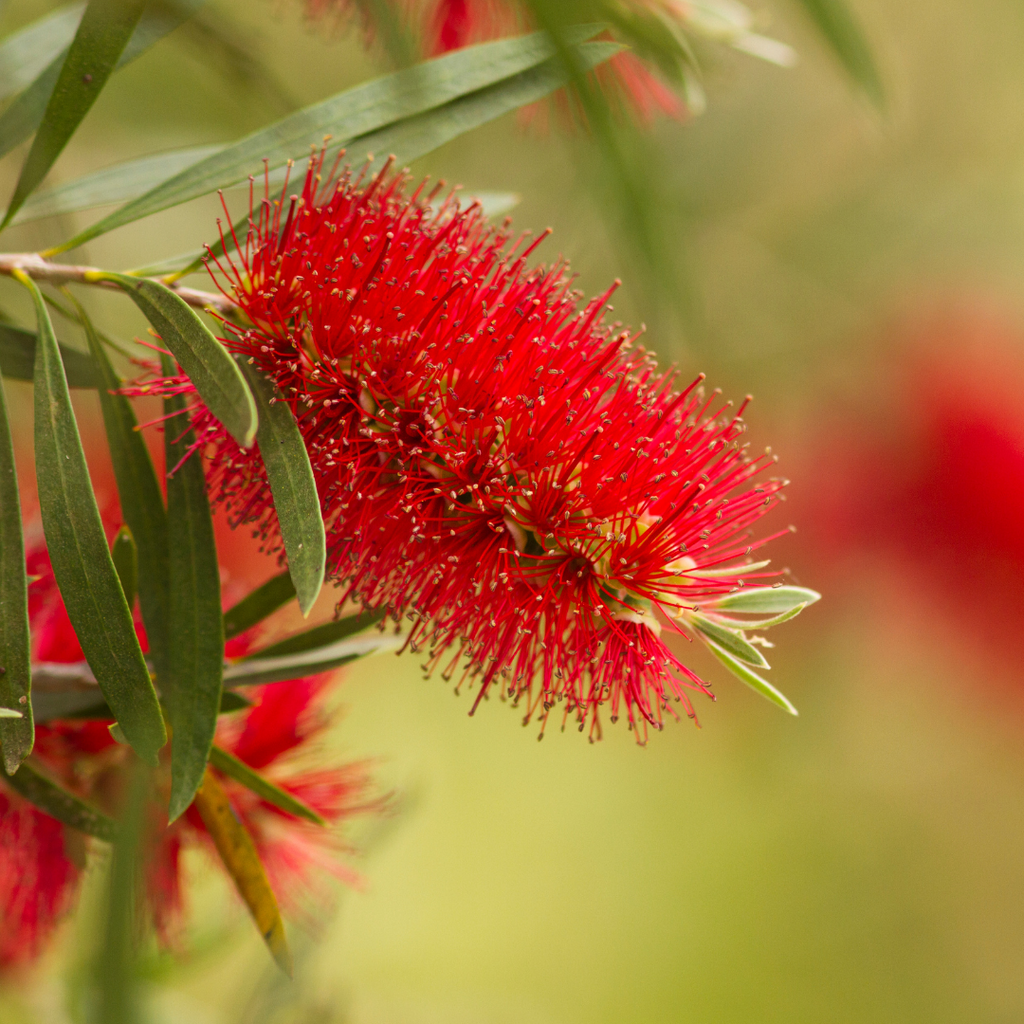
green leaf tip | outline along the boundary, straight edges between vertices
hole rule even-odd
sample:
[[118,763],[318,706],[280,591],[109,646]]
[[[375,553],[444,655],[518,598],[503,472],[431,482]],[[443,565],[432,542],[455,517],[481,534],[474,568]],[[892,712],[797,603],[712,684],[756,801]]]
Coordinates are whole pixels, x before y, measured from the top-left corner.
[[160,282],[102,270],[92,275],[93,279],[113,282],[131,297],[192,382],[210,411],[224,426],[241,447],[250,448],[254,442],[258,426],[258,416],[256,404],[242,373],[228,351],[203,322],[195,311],[175,292]]
[[815,603],[821,599],[821,594],[807,588],[792,586],[772,586],[764,587],[743,588],[707,603],[706,609],[723,610],[748,613],[771,613],[776,614],[789,612],[798,605],[806,606]]
[[709,649],[728,669],[734,675],[764,697],[793,716],[798,716],[799,712],[788,698],[741,661],[735,657],[712,640],[705,640]]

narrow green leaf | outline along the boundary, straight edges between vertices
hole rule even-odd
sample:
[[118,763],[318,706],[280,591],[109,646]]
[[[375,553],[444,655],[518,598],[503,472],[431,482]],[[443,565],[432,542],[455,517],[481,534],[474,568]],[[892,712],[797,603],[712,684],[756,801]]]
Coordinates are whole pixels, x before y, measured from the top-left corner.
[[[520,107],[541,99],[567,83],[561,63],[552,59],[497,84],[376,132],[362,136],[351,143],[353,157],[371,152],[393,155],[401,163],[408,163],[469,131]],[[618,43],[585,43],[578,47],[582,66],[589,70],[622,50]],[[219,240],[208,250],[215,257],[234,249],[234,238],[246,238],[248,219],[247,213]],[[176,279],[201,269],[207,253],[206,248],[193,254],[192,262],[180,265],[188,256],[177,257],[172,267],[146,268],[145,272],[177,269]],[[380,168],[386,158],[382,155],[370,164],[372,169]]]
[[122,383],[115,371],[91,322],[79,305],[78,312],[87,337],[98,378],[97,384],[108,444],[123,514],[137,550],[138,566],[137,582],[140,605],[152,659],[160,683],[166,672],[168,593],[167,518],[160,486],[148,449],[139,430],[133,407],[128,398],[115,393]]
[[799,0],[800,4],[823,36],[847,72],[860,87],[877,109],[884,110],[886,103],[885,90],[868,42],[853,12],[845,0]]
[[[271,169],[308,155],[309,145],[329,135],[337,148],[358,141],[363,152],[362,138],[387,127],[513,77],[550,59],[553,49],[544,32],[527,36],[472,46],[371,81],[300,110],[206,158],[109,215],[49,253],[53,254],[71,249],[114,228],[247,179],[266,157]],[[600,30],[592,26],[573,30],[569,37],[575,43]]]
[[[43,59],[37,55],[38,74],[0,115],[0,157],[5,155],[32,135],[40,125],[65,61],[68,46],[82,18],[76,17],[75,23],[65,30],[65,23],[56,24],[52,33],[49,26],[44,26],[51,47]],[[189,18],[194,11],[203,5],[206,0],[175,0],[171,3],[154,3],[147,9],[116,64],[119,69],[136,59],[150,47]],[[83,3],[74,7],[79,14],[85,8]]]
[[27,86],[56,58],[62,54],[73,38],[85,7],[85,3],[75,3],[52,12],[4,38],[0,46],[0,100],[5,100]]
[[240,895],[248,907],[274,959],[287,975],[292,975],[292,959],[278,905],[252,838],[233,809],[225,791],[211,771],[207,769],[202,785],[196,795],[196,806],[226,869],[233,880]]
[[129,610],[133,607],[137,593],[138,577],[138,551],[130,529],[127,525],[122,525],[115,537],[111,551],[112,558]]
[[385,611],[381,609],[345,617],[301,632],[248,656],[246,660],[255,659],[276,658],[325,647],[360,632],[384,618]]
[[89,0],[50,97],[31,149],[27,157],[0,229],[9,224],[21,205],[46,175],[98,97],[140,20],[146,0]]
[[304,440],[288,403],[284,401],[271,381],[244,360],[238,360],[257,405],[258,416],[257,443],[267,474],[288,562],[289,571],[303,616],[308,615],[320,593],[324,578],[326,559],[325,531],[316,484]]
[[285,604],[295,596],[295,589],[289,573],[285,571],[269,580],[224,613],[224,627],[225,639],[230,639],[240,634],[260,622]]
[[161,338],[197,389],[210,411],[225,427],[242,447],[251,447],[256,433],[258,418],[253,397],[240,370],[226,349],[191,308],[175,293],[159,282],[108,272],[98,272],[95,279],[115,282],[131,297]]
[[746,665],[712,641],[706,641],[709,649],[729,670],[735,676],[773,703],[795,716],[799,713],[792,703],[780,692]]
[[247,660],[229,665],[224,672],[224,684],[231,687],[260,685],[293,680],[331,671],[361,657],[398,648],[404,642],[402,637],[369,636],[343,640],[323,648],[278,657]]
[[30,652],[31,646],[28,615],[27,576],[18,484],[12,440],[3,385],[0,381],[0,712],[14,712],[19,717],[0,720],[0,744],[7,774],[13,774],[33,748],[34,728],[30,697],[31,685]]
[[56,341],[43,298],[34,282],[18,271],[15,276],[30,289],[35,304],[39,329],[35,377],[35,465],[42,521],[53,570],[70,619],[91,669],[133,748],[143,760],[155,764],[166,737],[160,709],[107,544],[89,475]]
[[326,821],[314,810],[298,798],[270,782],[238,758],[217,746],[212,746],[210,754],[210,764],[229,777],[232,778],[269,803],[289,813],[318,825],[326,825]]
[[[0,324],[0,372],[3,376],[18,380],[31,381],[34,376],[35,358],[37,335],[33,332],[8,324]],[[59,348],[69,388],[93,388],[97,383],[96,368],[90,356],[61,344]]]
[[98,1020],[128,1024],[140,1024],[145,1019],[141,1011],[137,967],[136,926],[145,892],[143,886],[145,879],[144,842],[150,785],[145,770],[136,763],[130,769],[125,805],[116,826],[107,884],[103,941],[96,955],[95,969],[98,993]]
[[54,782],[36,768],[31,761],[26,761],[7,781],[18,793],[41,810],[65,824],[89,835],[107,842],[112,842],[116,832],[115,822],[100,811]]
[[218,145],[191,147],[141,158],[112,166],[75,179],[57,187],[36,193],[27,200],[13,220],[12,224],[26,223],[47,217],[79,212],[101,206],[128,202],[138,197],[163,181],[222,148]]
[[787,611],[768,619],[753,619],[741,620],[715,614],[715,620],[725,625],[746,629],[767,629],[783,623],[796,617],[808,605],[801,603]]
[[812,604],[819,600],[822,595],[810,589],[792,586],[742,588],[733,593],[706,602],[708,609],[749,613],[779,613],[788,612],[798,604],[807,605]]
[[165,443],[168,469],[167,500],[169,575],[168,681],[163,693],[169,705],[172,730],[172,772],[169,820],[173,821],[187,809],[203,780],[221,701],[224,644],[218,559],[204,474],[199,454],[186,458],[195,436],[187,426],[184,397],[179,395],[165,400]]
[[697,614],[690,614],[689,621],[704,637],[713,641],[720,647],[742,661],[760,668],[770,669],[769,664],[757,648],[747,642],[737,630],[728,628]]
[[[81,691],[69,691],[61,693],[44,693],[34,692],[32,696],[35,718],[37,722],[55,719],[80,719],[108,720],[114,717],[106,703],[99,699],[99,695]],[[234,691],[224,691],[221,698],[219,714],[231,713],[251,707],[253,703]]]

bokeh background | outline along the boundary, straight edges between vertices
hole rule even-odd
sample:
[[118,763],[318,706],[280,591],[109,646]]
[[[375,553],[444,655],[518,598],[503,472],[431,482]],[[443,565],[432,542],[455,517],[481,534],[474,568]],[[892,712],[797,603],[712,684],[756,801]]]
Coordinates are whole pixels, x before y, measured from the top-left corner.
[[[364,892],[336,892],[331,911],[291,927],[300,966],[294,984],[277,978],[243,911],[204,862],[196,861],[194,949],[152,962],[149,981],[158,1019],[196,1024],[477,1024],[619,1022],[1018,1022],[1024,1017],[1024,181],[1024,8],[1015,0],[855,0],[889,91],[884,115],[860,99],[790,0],[764,0],[766,28],[798,49],[801,63],[786,71],[717,48],[704,50],[709,110],[692,124],[660,123],[653,132],[651,177],[674,253],[679,302],[654,296],[595,184],[595,152],[584,137],[520,132],[511,117],[458,140],[413,168],[475,189],[519,192],[517,225],[556,229],[546,256],[569,255],[589,293],[622,276],[617,308],[625,321],[647,324],[652,348],[736,397],[752,391],[751,443],[772,446],[793,486],[775,525],[799,527],[770,552],[798,583],[822,589],[826,599],[778,632],[772,679],[801,709],[792,720],[732,680],[720,679],[717,702],[638,749],[623,728],[609,728],[602,744],[552,731],[542,743],[497,701],[473,717],[443,682],[422,680],[415,656],[369,658],[347,672],[333,744],[348,757],[374,757],[381,787],[398,792],[397,813],[359,833]],[[293,0],[218,1],[211,8],[258,60],[253,66],[179,33],[114,78],[52,176],[55,182],[146,152],[231,139],[384,68],[354,37],[307,25]],[[0,1017],[6,1022],[72,1020],[92,911],[89,899],[36,970],[0,984]],[[160,215],[89,244],[78,260],[129,268],[210,241],[217,204],[210,199]],[[7,246],[35,250],[72,233],[70,219],[11,230]],[[143,329],[124,301],[100,295],[93,306],[128,336]],[[0,31],[39,17],[47,4],[13,0],[0,11]],[[12,384],[26,462],[30,473],[29,390]],[[77,398],[85,430],[99,427],[89,396]],[[0,165],[0,191],[12,188],[18,160]],[[23,300],[4,285],[0,305],[17,314]],[[249,560],[256,582],[273,569]]]

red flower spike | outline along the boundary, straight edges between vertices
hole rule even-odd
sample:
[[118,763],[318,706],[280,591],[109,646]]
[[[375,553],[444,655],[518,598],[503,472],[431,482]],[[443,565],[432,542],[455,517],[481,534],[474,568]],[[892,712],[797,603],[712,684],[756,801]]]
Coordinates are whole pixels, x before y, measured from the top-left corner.
[[[661,625],[747,583],[751,528],[778,499],[781,480],[758,481],[773,458],[747,456],[740,414],[693,382],[681,391],[629,332],[604,320],[612,290],[581,306],[565,263],[530,269],[527,259],[535,246],[488,225],[475,205],[465,209],[422,184],[406,195],[407,178],[386,168],[374,177],[322,176],[322,156],[312,161],[300,195],[259,202],[239,256],[218,262],[221,282],[253,326],[226,324],[226,344],[272,378],[295,414],[309,451],[327,525],[329,576],[348,585],[342,596],[410,620],[407,646],[429,651],[426,669],[480,684],[474,707],[494,686],[545,722],[553,705],[597,735],[597,707],[610,701],[613,717],[624,713],[641,741],[674,701],[693,717],[688,690],[711,691],[662,644]],[[211,491],[238,523],[250,522],[271,549],[280,550],[271,497],[257,454],[240,450],[195,396],[196,449],[209,453]],[[144,384],[147,393],[186,390],[189,382],[182,377]]]

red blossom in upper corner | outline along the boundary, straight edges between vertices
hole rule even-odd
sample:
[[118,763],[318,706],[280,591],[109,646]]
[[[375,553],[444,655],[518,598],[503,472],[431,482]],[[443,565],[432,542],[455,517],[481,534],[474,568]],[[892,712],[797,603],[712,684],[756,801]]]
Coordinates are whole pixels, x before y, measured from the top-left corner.
[[[408,647],[430,647],[427,667],[450,677],[462,657],[462,680],[480,684],[476,702],[494,690],[546,721],[553,706],[599,735],[598,707],[608,704],[613,722],[623,713],[642,740],[676,701],[693,718],[688,691],[712,692],[662,641],[663,629],[682,633],[737,588],[765,583],[764,563],[750,565],[751,528],[778,500],[783,481],[760,479],[773,457],[747,455],[741,415],[695,381],[680,388],[674,372],[660,373],[633,333],[604,320],[613,289],[581,306],[565,262],[531,269],[527,261],[538,244],[489,226],[478,209],[420,186],[407,195],[404,175],[321,177],[320,161],[312,161],[301,196],[259,203],[238,257],[221,263],[222,283],[252,326],[226,325],[226,344],[272,378],[295,413],[309,452],[327,525],[329,576],[348,585],[343,595],[409,620]],[[241,450],[199,401],[186,377],[137,384],[133,393],[190,393],[198,448],[208,453],[211,490],[237,523],[254,522],[272,548],[279,544],[270,492],[257,453]]]
[[[215,742],[317,811],[333,827],[355,814],[381,808],[381,802],[367,798],[369,781],[364,763],[310,769],[303,765],[329,720],[320,708],[336,674],[265,686],[255,692],[255,706],[221,719]],[[86,840],[5,787],[0,797],[0,971],[31,961],[40,953],[60,919],[75,903],[86,851]],[[264,801],[228,777],[220,779],[238,816],[249,830],[278,897],[293,910],[306,906],[327,872],[354,886],[360,879],[343,858],[349,850],[337,827],[323,828],[295,818]],[[35,758],[66,788],[112,812],[119,792],[129,751],[111,738],[108,721],[40,721],[36,727]],[[161,812],[155,812],[147,862],[147,896],[155,930],[162,942],[173,943],[186,917],[180,854],[185,847],[199,844],[214,849],[199,814],[191,810],[168,829]],[[32,545],[27,553],[30,574],[38,577],[29,588],[34,662],[79,662],[83,656],[59,595],[44,546]],[[235,642],[237,655],[250,643],[244,636]]]
[[[518,0],[383,0],[394,8],[394,14],[416,34],[428,56],[434,57],[474,44],[520,34],[534,29],[529,8]],[[658,114],[680,119],[687,114],[687,106],[679,95],[647,63],[632,52],[624,51],[598,66],[593,73],[593,79],[611,103],[643,124],[649,124]],[[311,19],[357,20],[371,40],[380,34],[369,5],[355,0],[307,0],[306,9]],[[640,11],[650,10],[671,21],[681,24],[687,19],[689,7],[674,0],[630,0]],[[530,122],[544,117],[542,105],[534,104],[524,110],[524,118]],[[565,106],[564,94],[559,94],[561,106]]]

